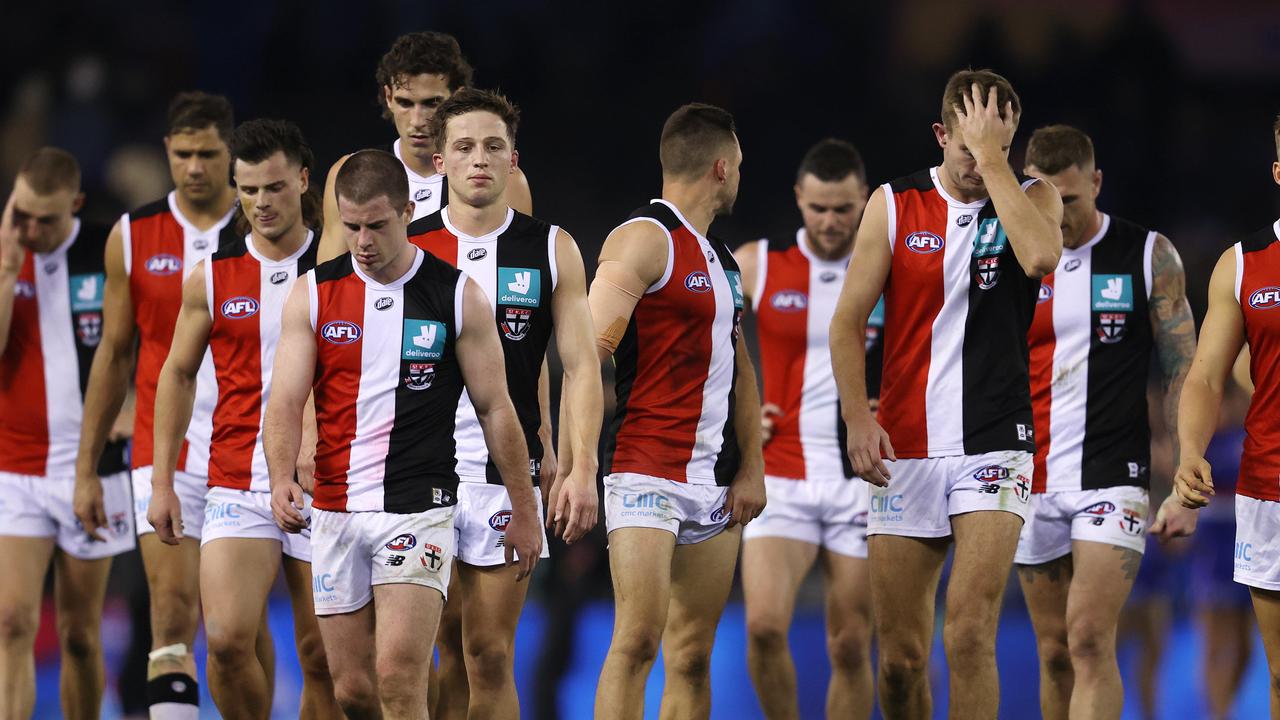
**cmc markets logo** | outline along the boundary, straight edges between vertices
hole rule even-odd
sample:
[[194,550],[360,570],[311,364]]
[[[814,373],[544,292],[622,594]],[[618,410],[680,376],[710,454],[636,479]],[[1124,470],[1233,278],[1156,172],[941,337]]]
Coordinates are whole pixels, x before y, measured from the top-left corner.
[[325,324],[321,329],[321,335],[328,342],[341,345],[353,343],[361,337],[361,330],[359,326],[348,321],[336,320]]
[[804,293],[794,290],[782,290],[773,294],[770,299],[770,303],[773,308],[779,312],[790,313],[799,312],[807,309],[807,297]]
[[1261,310],[1267,310],[1280,306],[1280,287],[1271,286],[1257,289],[1249,296],[1249,303],[1251,307]]
[[179,272],[182,268],[182,260],[174,255],[168,254],[159,254],[151,257],[146,261],[144,267],[150,273],[163,276],[170,275]]
[[701,271],[693,271],[685,279],[684,283],[687,289],[696,293],[704,293],[709,292],[712,288],[711,280],[705,272]]
[[242,319],[250,317],[256,314],[259,309],[259,302],[253,298],[245,296],[239,296],[226,300],[221,307],[221,311],[224,316],[229,319]]
[[944,248],[945,242],[943,238],[933,233],[921,231],[912,233],[906,237],[904,243],[909,250],[919,254],[932,254]]

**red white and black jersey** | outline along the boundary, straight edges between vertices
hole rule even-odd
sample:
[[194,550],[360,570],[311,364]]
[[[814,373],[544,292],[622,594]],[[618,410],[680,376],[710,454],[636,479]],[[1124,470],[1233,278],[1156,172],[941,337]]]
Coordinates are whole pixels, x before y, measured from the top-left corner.
[[[504,223],[489,234],[476,238],[460,231],[450,221],[447,207],[410,225],[408,232],[410,242],[464,272],[481,287],[494,310],[504,352],[508,390],[522,427],[530,456],[529,467],[536,486],[544,449],[538,433],[541,423],[538,383],[553,325],[552,297],[558,280],[555,249],[558,227],[508,209]],[[502,484],[501,476],[490,456],[482,429],[465,389],[456,416],[457,471],[461,481]]]
[[317,346],[314,394],[318,431],[313,507],[331,511],[413,513],[455,504],[458,478],[455,471],[454,416],[464,385],[455,352],[462,323],[462,300],[466,277],[455,268],[413,247],[415,259],[407,274],[387,285],[363,275],[349,253],[322,264],[307,274],[311,319]]
[[[781,407],[782,415],[775,418],[772,436],[763,448],[766,474],[789,479],[829,479],[854,477],[845,451],[846,433],[831,365],[829,327],[848,267],[849,257],[827,261],[812,254],[803,227],[793,236],[760,240],[755,295],[752,300],[758,334],[765,402]],[[883,309],[879,305],[868,321],[866,339],[868,396],[877,397],[879,389]]]
[[[73,477],[81,427],[83,400],[94,353],[101,339],[105,280],[104,251],[109,229],[75,220],[69,236],[55,249],[44,256],[28,252],[17,279],[8,341],[0,362],[0,471],[34,476]],[[123,442],[108,443],[99,461],[98,472],[105,476],[127,470]]]
[[719,239],[703,237],[683,217],[675,206],[664,200],[657,200],[633,213],[627,223],[644,222],[658,225],[669,240],[665,274],[639,300],[620,345],[615,352],[617,406],[606,454],[605,473],[637,473],[686,483],[727,486],[733,479],[741,460],[734,424],[736,365],[736,346],[744,306],[740,270],[726,246]]
[[256,492],[271,491],[262,438],[262,423],[270,393],[275,355],[279,339],[284,304],[297,278],[315,267],[318,244],[309,230],[304,244],[288,258],[271,260],[259,253],[250,236],[223,245],[205,265],[206,290],[212,322],[208,340],[217,382],[217,396],[212,418],[212,442],[210,450],[209,485]]
[[1148,303],[1153,283],[1151,259],[1156,233],[1119,218],[1105,215],[1097,234],[1078,249],[1065,248],[1055,272],[1043,278],[1036,310],[1028,337],[1036,447],[1032,492],[1080,491],[1119,486],[1149,487],[1150,441],[1146,395],[1153,340]]
[[[177,205],[176,192],[171,192],[167,197],[124,215],[121,220],[125,270],[129,278],[134,317],[139,339],[135,378],[135,424],[131,458],[134,469],[153,464],[154,403],[159,374],[168,355],[182,300],[182,283],[196,264],[214,253],[221,242],[233,242],[237,236],[230,226],[234,208],[217,224],[205,231],[198,229],[182,215]],[[207,353],[198,375],[195,403],[184,443],[180,451],[177,469],[199,476],[207,476],[212,411],[217,394],[211,358]]]
[[1255,388],[1245,422],[1246,434],[1236,489],[1237,494],[1260,500],[1280,501],[1280,219],[1271,226],[1248,237],[1234,246],[1236,265],[1235,289],[1243,317],[1245,333],[1250,352],[1250,374]]
[[884,289],[885,321],[883,371],[878,418],[900,459],[978,454],[1006,450],[1034,451],[1026,338],[1040,285],[1026,276],[989,199],[965,204],[947,195],[935,167],[884,185],[892,266]]
[[438,173],[423,177],[412,170],[404,162],[401,152],[401,140],[397,139],[392,146],[392,152],[404,165],[410,189],[410,198],[415,204],[412,220],[416,221],[437,212],[448,203],[448,184],[442,175]]

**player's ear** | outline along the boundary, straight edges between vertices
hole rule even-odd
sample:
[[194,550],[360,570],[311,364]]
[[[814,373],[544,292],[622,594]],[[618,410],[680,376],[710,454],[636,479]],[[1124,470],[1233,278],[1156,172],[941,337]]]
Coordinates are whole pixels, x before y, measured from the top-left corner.
[[393,92],[390,85],[383,85],[383,93],[384,103],[389,111],[393,106]]
[[713,165],[713,176],[719,183],[723,183],[727,180],[728,174],[728,167],[729,161],[724,158],[718,158]]
[[1273,178],[1277,184],[1280,184],[1280,161],[1276,161],[1278,162],[1273,163]]
[[944,124],[940,122],[936,122],[932,124],[932,128],[939,147],[945,149],[947,145],[948,135],[947,130]]
[[438,174],[445,175],[444,160],[443,153],[438,152],[433,154],[433,164]]
[[511,164],[510,173],[514,175],[514,173],[518,167],[519,154],[517,150],[513,149],[511,153]]
[[309,188],[309,168],[303,167],[300,170],[300,179],[301,193],[305,194]]
[[79,191],[73,199],[72,208],[72,213],[74,214],[79,212],[83,207],[85,200],[85,193]]
[[402,213],[402,219],[406,226],[412,221],[413,216],[416,205],[414,201],[410,200],[407,203]]
[[1101,169],[1095,169],[1092,179],[1093,193],[1093,197],[1095,198],[1099,195],[1102,186],[1103,176]]

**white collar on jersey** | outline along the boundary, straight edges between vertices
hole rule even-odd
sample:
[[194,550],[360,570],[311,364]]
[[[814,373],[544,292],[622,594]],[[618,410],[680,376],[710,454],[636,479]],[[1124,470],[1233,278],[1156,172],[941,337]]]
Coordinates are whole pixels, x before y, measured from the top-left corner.
[[847,269],[851,257],[851,252],[838,259],[832,260],[828,260],[818,257],[809,246],[807,232],[803,226],[796,232],[796,244],[802,254],[811,263],[817,265],[823,265]]
[[671,210],[690,233],[704,243],[710,243],[702,234],[697,231],[676,206],[675,204],[667,200],[661,198],[651,199],[651,204],[659,203],[664,205]]
[[1082,253],[1089,250],[1101,240],[1108,232],[1111,221],[1111,215],[1102,212],[1102,221],[1096,234],[1088,241],[1082,245],[1074,249],[1063,246],[1063,255]]
[[438,173],[434,173],[429,176],[424,176],[420,175],[411,169],[404,161],[401,149],[401,141],[398,137],[393,144],[393,153],[398,160],[400,160],[411,182],[426,183],[431,183],[439,181],[444,177]]
[[201,230],[190,221],[181,211],[177,202],[177,194],[175,189],[168,194],[167,199],[170,211],[179,224],[183,227],[184,231],[198,235],[211,234],[217,234],[230,222],[235,213],[238,203],[234,203],[224,216],[220,220],[207,230]]
[[377,290],[392,291],[401,289],[416,273],[424,260],[425,252],[410,243],[409,247],[415,252],[414,260],[409,270],[391,283],[383,284],[363,273],[360,269],[353,254],[351,257],[351,264],[356,275],[368,286]]
[[309,229],[304,242],[297,250],[288,257],[278,260],[273,260],[260,253],[253,242],[252,233],[245,235],[245,241],[248,252],[253,257],[262,265],[267,266],[286,266],[295,264],[302,255],[305,254],[312,243],[314,238],[314,232]]
[[976,209],[984,207],[989,201],[989,197],[984,199],[969,203],[964,203],[952,197],[945,189],[939,175],[939,166],[930,168],[930,175],[936,190],[943,199],[951,206],[962,208]]
[[457,229],[451,222],[449,218],[449,206],[444,206],[440,211],[442,221],[446,229],[461,242],[476,243],[484,243],[493,242],[508,229],[514,218],[514,211],[508,206],[504,222],[496,229],[480,236],[471,236]]

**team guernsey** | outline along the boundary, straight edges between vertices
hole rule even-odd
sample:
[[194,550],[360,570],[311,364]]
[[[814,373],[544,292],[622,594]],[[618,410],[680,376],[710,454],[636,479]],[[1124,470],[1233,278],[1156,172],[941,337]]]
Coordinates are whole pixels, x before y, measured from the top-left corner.
[[436,173],[429,176],[422,176],[410,169],[404,161],[401,149],[401,140],[397,139],[392,146],[391,151],[404,165],[410,189],[410,198],[415,204],[412,220],[416,221],[437,212],[448,203],[448,185],[443,175]]
[[[128,275],[134,315],[139,337],[135,379],[136,400],[134,438],[131,456],[133,468],[150,467],[153,462],[154,403],[159,374],[168,354],[182,301],[182,284],[194,266],[214,253],[222,242],[233,242],[238,238],[229,226],[234,209],[208,230],[200,230],[184,217],[177,206],[176,190],[164,198],[121,217],[125,270]],[[201,477],[207,476],[212,412],[217,394],[212,363],[207,353],[198,374],[196,396],[190,424],[179,457],[177,469]]]
[[1148,305],[1152,284],[1151,256],[1157,233],[1105,214],[1097,234],[1078,249],[1065,248],[1055,272],[1042,279],[1036,311],[1028,337],[1036,444],[1033,493],[1084,490],[1119,486],[1148,487],[1150,446],[1146,391],[1153,341]]
[[[557,283],[555,243],[560,228],[508,209],[504,222],[492,232],[480,237],[468,236],[450,223],[448,207],[408,226],[410,242],[462,271],[478,284],[493,307],[504,353],[508,390],[523,429],[530,457],[529,466],[535,485],[544,448],[538,435],[541,422],[538,381],[553,325],[551,298]],[[474,409],[465,391],[458,407],[455,435],[457,441],[458,473],[461,482],[486,482],[500,486],[503,480],[490,456]]]
[[264,493],[270,490],[262,436],[263,417],[268,401],[284,303],[297,278],[315,267],[318,244],[309,230],[305,242],[294,254],[281,260],[272,260],[259,253],[248,235],[223,245],[206,264],[205,277],[211,323],[208,341],[216,376],[218,391],[213,416],[209,477],[209,486]]
[[1039,287],[1024,272],[989,199],[965,204],[947,195],[935,168],[888,183],[883,189],[888,211],[891,269],[884,290],[884,351],[879,422],[889,435],[899,459],[981,454],[1004,450],[1034,451],[1026,342]]

